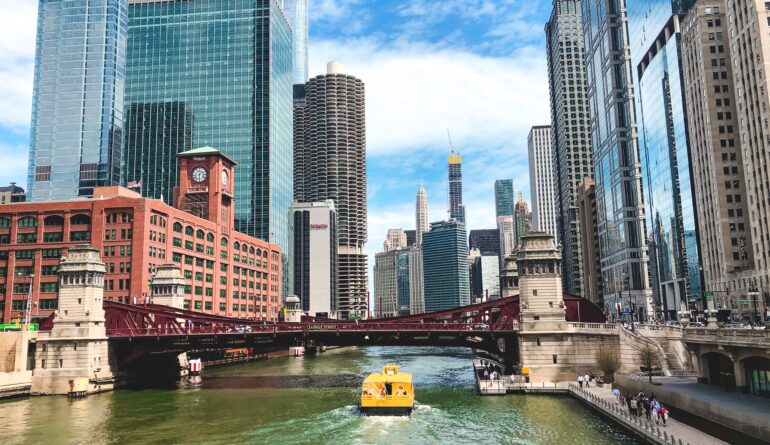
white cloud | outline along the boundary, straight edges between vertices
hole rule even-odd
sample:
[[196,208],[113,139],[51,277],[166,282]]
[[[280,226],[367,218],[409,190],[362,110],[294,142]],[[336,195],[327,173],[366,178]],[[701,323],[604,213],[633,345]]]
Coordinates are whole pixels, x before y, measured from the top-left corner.
[[421,147],[434,147],[442,150],[447,146],[445,129],[450,128],[457,147],[485,147],[514,142],[515,136],[527,133],[532,125],[545,121],[548,117],[548,99],[545,58],[540,48],[527,47],[517,50],[509,57],[487,57],[461,49],[444,48],[426,43],[399,42],[386,46],[372,39],[354,39],[348,41],[328,40],[312,42],[311,47],[311,75],[324,74],[326,61],[336,60],[344,64],[344,71],[362,79],[366,85],[367,115],[367,150],[371,155],[389,154]]
[[35,40],[37,16],[37,1],[24,0],[13,2],[13,7],[5,8],[0,16],[0,125],[7,127],[18,133],[24,133],[30,122],[35,46]]
[[352,6],[360,3],[360,0],[312,0],[309,5],[310,16],[314,22],[317,21],[337,21],[352,16]]
[[28,159],[28,145],[11,145],[1,142],[0,143],[0,171],[0,186],[4,186],[11,182],[15,182],[20,186],[26,188],[26,179]]
[[424,182],[428,195],[431,221],[446,219],[447,189],[445,167],[448,145],[446,129],[451,128],[453,142],[463,155],[464,199],[469,229],[495,228],[494,180],[513,178],[515,189],[524,191],[525,199],[529,197],[526,139],[531,126],[550,122],[545,59],[540,48],[526,47],[515,50],[508,56],[483,56],[465,48],[451,48],[441,44],[401,41],[386,44],[374,39],[353,39],[348,41],[320,40],[311,42],[311,75],[324,74],[326,61],[337,60],[343,64],[343,71],[361,78],[366,84],[367,144],[369,173],[369,240],[367,247],[371,274],[375,253],[381,250],[388,228],[414,229],[414,199],[419,182]]

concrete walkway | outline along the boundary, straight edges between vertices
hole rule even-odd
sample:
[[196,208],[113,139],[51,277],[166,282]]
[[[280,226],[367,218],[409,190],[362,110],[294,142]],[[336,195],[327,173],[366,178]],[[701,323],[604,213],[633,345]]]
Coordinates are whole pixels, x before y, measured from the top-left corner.
[[[625,424],[628,428],[632,428],[649,440],[658,443],[669,443],[699,445],[719,445],[727,443],[676,420],[670,415],[667,421],[665,428],[661,422],[657,425],[653,422],[647,421],[644,416],[635,420],[630,417],[626,405],[621,406],[611,392],[611,385],[606,385],[601,388],[594,386],[580,389],[575,385],[570,385],[571,393],[589,403],[596,408],[602,410],[606,414]],[[671,440],[672,435],[676,441]]]
[[661,383],[663,387],[698,400],[719,406],[728,412],[738,413],[742,416],[751,416],[766,422],[770,417],[770,398],[766,398],[727,390],[717,386],[697,383],[696,378],[682,377],[654,377],[655,383]]
[[700,384],[693,378],[653,377],[655,385],[650,385],[646,379],[637,379],[617,373],[615,377],[616,386],[627,392],[635,393],[641,391],[648,393],[653,392],[670,406],[675,417],[678,410],[703,418],[717,426],[723,426],[740,434],[747,435],[742,440],[746,442],[752,442],[751,438],[755,438],[754,443],[770,443],[770,399],[731,391],[712,385]]

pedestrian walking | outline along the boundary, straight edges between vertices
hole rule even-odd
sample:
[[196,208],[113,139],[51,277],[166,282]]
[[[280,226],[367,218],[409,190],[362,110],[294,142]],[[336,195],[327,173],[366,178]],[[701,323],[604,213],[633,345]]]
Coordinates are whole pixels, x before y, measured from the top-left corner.
[[660,418],[662,421],[664,428],[666,425],[666,423],[668,415],[668,410],[665,406],[661,405],[659,411],[658,409],[658,414]]
[[483,378],[484,380],[488,380],[490,376],[489,371],[489,370],[485,368],[483,374]]
[[630,393],[627,393],[625,397],[626,404],[628,409],[630,415],[633,411],[633,406],[632,399]]
[[618,404],[622,404],[621,397],[621,393],[619,389],[618,388],[614,388],[612,391],[612,395],[615,397],[616,401]]
[[589,383],[590,381],[590,376],[587,372],[584,377],[584,380],[586,387],[590,387]]
[[583,375],[581,374],[579,374],[577,378],[578,383],[580,388],[584,387],[583,386]]
[[651,420],[651,405],[649,400],[645,395],[642,400],[643,407],[645,412],[645,416],[648,421]]

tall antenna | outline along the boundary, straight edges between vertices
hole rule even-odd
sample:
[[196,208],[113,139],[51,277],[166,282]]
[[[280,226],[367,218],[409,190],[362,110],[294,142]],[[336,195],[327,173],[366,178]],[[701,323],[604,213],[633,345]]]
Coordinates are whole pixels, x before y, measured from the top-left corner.
[[454,149],[453,144],[451,139],[451,135],[449,129],[447,129],[447,133],[449,142],[450,150],[452,154],[454,153]]

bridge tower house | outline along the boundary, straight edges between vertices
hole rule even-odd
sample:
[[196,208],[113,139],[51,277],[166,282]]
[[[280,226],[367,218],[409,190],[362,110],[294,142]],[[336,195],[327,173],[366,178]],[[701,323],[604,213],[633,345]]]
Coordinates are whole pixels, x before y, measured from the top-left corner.
[[518,294],[519,286],[519,279],[518,266],[516,262],[516,254],[512,254],[505,258],[503,267],[500,274],[501,294],[502,298],[506,298],[514,296]]
[[554,244],[553,235],[541,232],[531,232],[522,237],[522,246],[517,255],[517,261],[519,280],[521,330],[562,330],[566,328],[566,315],[563,297],[561,270],[561,257],[560,253]]
[[99,250],[87,245],[81,245],[69,249],[67,258],[62,258],[59,269],[59,306],[55,313],[54,324],[50,333],[41,332],[37,341],[35,356],[35,367],[32,380],[32,392],[40,394],[62,394],[77,393],[84,394],[112,390],[114,378],[109,359],[103,304],[105,265],[101,260]]
[[301,322],[302,312],[300,298],[294,295],[292,295],[286,298],[285,306],[286,310],[285,321],[293,323],[297,323]]
[[[185,280],[181,272],[181,268],[175,264],[165,264],[157,267],[151,281],[151,302],[155,304],[173,307],[177,309],[183,309],[184,305],[184,292]],[[178,366],[178,374],[183,376],[188,374],[189,366],[189,358],[187,352],[183,352],[176,356],[176,362]]]
[[165,264],[157,267],[151,283],[152,295],[152,303],[182,309],[184,304],[184,292],[185,280],[182,275],[180,267],[175,264]]

